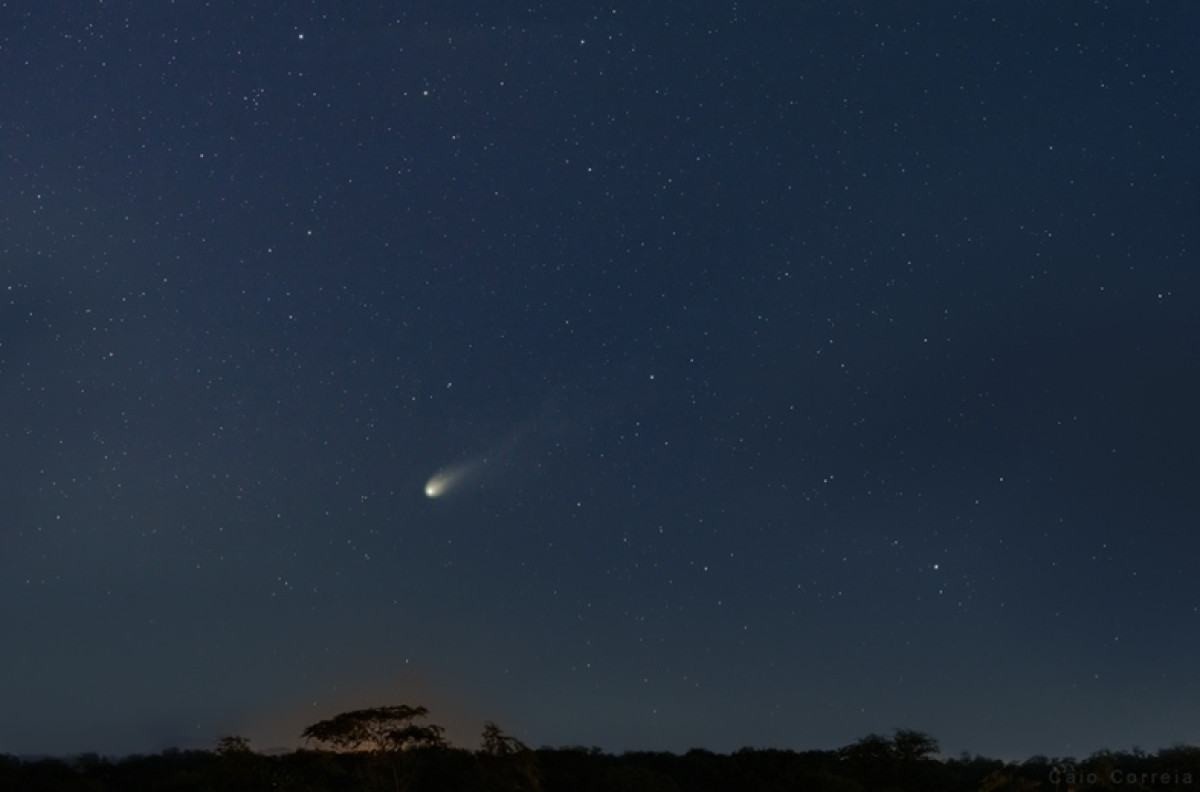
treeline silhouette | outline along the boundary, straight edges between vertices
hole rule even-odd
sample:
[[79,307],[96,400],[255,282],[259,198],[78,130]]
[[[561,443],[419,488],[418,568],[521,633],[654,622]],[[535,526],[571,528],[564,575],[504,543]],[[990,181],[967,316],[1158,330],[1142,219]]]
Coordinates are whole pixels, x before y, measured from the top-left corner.
[[1180,746],[1156,751],[1098,752],[1083,760],[1037,756],[1019,763],[976,756],[940,757],[936,740],[921,731],[900,729],[890,736],[871,734],[841,749],[805,751],[745,748],[725,755],[694,748],[685,754],[633,752],[613,756],[593,747],[530,748],[489,722],[485,725],[478,751],[449,746],[439,725],[424,723],[426,708],[398,705],[346,712],[304,729],[306,748],[272,756],[255,752],[244,737],[223,736],[212,750],[168,750],[158,754],[109,759],[91,753],[67,759],[28,759],[0,755],[0,792],[289,792],[749,792],[977,792],[1022,792],[1097,789],[1136,790],[1193,790],[1200,784],[1200,747]]

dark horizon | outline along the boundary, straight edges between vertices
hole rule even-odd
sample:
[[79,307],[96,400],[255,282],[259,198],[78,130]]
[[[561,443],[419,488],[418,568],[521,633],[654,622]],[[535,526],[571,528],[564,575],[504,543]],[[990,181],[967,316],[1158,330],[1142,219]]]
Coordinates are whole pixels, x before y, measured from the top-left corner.
[[1200,4],[767,2],[354,4],[18,2],[0,7],[0,621],[0,754],[138,753],[240,733],[269,746],[325,714],[392,701],[423,701],[459,741],[491,718],[530,743],[666,750],[836,746],[910,725],[939,737],[944,750],[997,756],[1084,755],[1104,747],[1199,745],[1200,394]]
[[304,729],[307,748],[271,756],[254,750],[243,736],[226,735],[207,751],[168,750],[158,754],[113,759],[86,754],[65,760],[0,758],[0,783],[7,787],[86,792],[140,788],[187,790],[296,788],[305,790],[364,789],[418,792],[455,789],[500,792],[555,792],[585,788],[598,792],[668,792],[734,789],[769,792],[781,789],[820,789],[847,792],[885,788],[899,792],[949,792],[957,790],[1036,792],[1069,788],[1189,789],[1200,777],[1200,746],[1181,746],[1150,752],[1142,750],[1097,752],[1085,758],[1034,756],[1022,761],[1003,761],[979,755],[944,756],[936,738],[919,730],[899,729],[888,735],[870,734],[833,751],[802,751],[743,748],[725,755],[697,748],[682,754],[655,752],[612,754],[595,747],[577,746],[532,748],[491,721],[484,724],[477,747],[465,749],[448,744],[442,727],[428,719],[430,713],[422,706],[390,705],[340,713]]
[[[292,745],[285,742],[262,743],[243,734],[230,731],[220,733],[212,739],[168,744],[142,751],[112,752],[85,750],[55,753],[51,752],[0,753],[0,757],[28,761],[47,760],[69,762],[82,757],[97,756],[105,761],[116,762],[181,752],[214,753],[221,739],[232,736],[246,739],[251,752],[266,757],[276,757],[301,752],[321,752],[329,749],[296,737]],[[528,748],[535,751],[587,751],[615,757],[640,754],[662,754],[680,757],[697,752],[719,756],[732,756],[742,752],[778,752],[799,754],[822,753],[835,754],[873,736],[887,736],[906,727],[895,728],[861,735],[841,743],[825,745],[742,745],[718,749],[697,745],[681,749],[649,746],[631,747],[615,747],[571,742],[551,743],[531,741]],[[940,747],[927,758],[940,762],[984,760],[1017,765],[1039,760],[1082,763],[1096,757],[1112,754],[1154,756],[1180,750],[1200,753],[1200,746],[1182,741],[1160,746],[1132,745],[1106,745],[1064,753],[1036,751],[1020,755],[1005,755],[967,749],[948,750],[939,736],[916,729],[934,739]],[[447,748],[456,751],[477,752],[482,749],[478,733],[467,735],[460,741],[447,729]]]

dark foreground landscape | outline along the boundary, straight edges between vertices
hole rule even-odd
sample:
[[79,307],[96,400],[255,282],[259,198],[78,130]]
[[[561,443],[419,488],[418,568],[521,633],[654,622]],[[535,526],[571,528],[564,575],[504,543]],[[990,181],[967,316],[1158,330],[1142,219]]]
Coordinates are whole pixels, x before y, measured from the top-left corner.
[[920,731],[899,729],[891,736],[872,734],[840,749],[813,751],[744,749],[725,755],[695,748],[683,755],[637,751],[612,756],[595,747],[530,748],[491,723],[485,725],[478,751],[449,746],[439,726],[424,723],[424,708],[399,706],[347,712],[309,727],[302,735],[311,747],[289,753],[268,755],[255,752],[244,737],[223,737],[212,750],[168,750],[158,754],[114,759],[89,754],[63,759],[26,759],[0,756],[0,790],[18,792],[95,792],[122,791],[205,792],[253,790],[423,792],[475,791],[516,792],[778,792],[804,790],[851,792],[974,790],[982,792],[1089,789],[1156,790],[1194,790],[1200,782],[1200,746],[1179,746],[1150,753],[1139,750],[1098,752],[1084,759],[1036,756],[1019,763],[977,756],[941,757],[936,739]]

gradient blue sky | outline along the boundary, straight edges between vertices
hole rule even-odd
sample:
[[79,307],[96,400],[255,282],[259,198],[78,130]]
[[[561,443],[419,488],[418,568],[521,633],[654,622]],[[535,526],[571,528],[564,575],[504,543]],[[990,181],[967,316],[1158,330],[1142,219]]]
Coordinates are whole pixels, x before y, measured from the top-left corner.
[[[489,718],[530,743],[635,748],[829,747],[900,726],[929,730],[947,750],[1013,756],[1200,741],[1198,526],[1200,162],[1199,5],[1181,3],[735,2],[578,3],[78,2],[0,7],[0,357],[0,753],[140,752],[245,733],[260,747],[293,744],[302,726],[354,705],[422,703],[466,745]],[[455,463],[473,471],[440,499],[424,497],[427,478]]]

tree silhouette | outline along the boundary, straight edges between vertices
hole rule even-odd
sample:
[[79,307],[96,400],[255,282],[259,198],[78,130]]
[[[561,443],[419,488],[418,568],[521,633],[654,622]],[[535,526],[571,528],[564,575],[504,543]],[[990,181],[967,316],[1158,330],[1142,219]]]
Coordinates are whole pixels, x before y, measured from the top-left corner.
[[245,737],[234,735],[230,735],[219,738],[216,747],[216,754],[223,756],[231,756],[242,755],[252,753],[250,746],[250,741]]
[[885,736],[875,733],[871,733],[861,738],[851,745],[843,748],[839,752],[843,759],[859,765],[882,765],[888,763],[893,757],[893,747],[891,741]]
[[536,755],[521,741],[504,733],[499,726],[491,721],[484,724],[480,754],[480,762],[487,772],[489,790],[500,792],[538,792],[542,787],[542,778]]
[[908,729],[897,729],[894,733],[892,741],[892,750],[897,758],[902,761],[909,762],[927,758],[939,751],[939,744],[935,739],[926,733],[920,731]]
[[[369,752],[387,767],[391,775],[393,788],[398,792],[403,788],[399,757],[405,752],[417,749],[439,749],[447,746],[442,727],[433,724],[419,725],[413,721],[426,717],[429,711],[423,706],[394,705],[345,712],[307,727],[302,734],[302,738],[326,744],[338,751]],[[409,772],[403,776],[404,787],[411,781],[412,764],[408,763]]]
[[444,730],[435,724],[419,725],[412,722],[429,714],[424,706],[393,705],[345,712],[307,727],[302,734],[303,738],[328,745],[336,750],[351,751],[369,751],[375,753],[395,753],[416,748],[445,748]]
[[309,750],[267,755],[248,750],[245,740],[235,737],[220,740],[212,751],[169,749],[158,754],[109,760],[92,753],[63,759],[0,757],[0,792],[126,792],[131,789],[188,792],[289,790],[293,792],[467,792],[700,792],[821,790],[825,792],[1049,792],[1071,788],[1192,789],[1200,778],[1200,746],[1181,745],[1151,753],[1138,750],[1097,752],[1085,759],[1034,757],[1023,762],[1007,762],[967,753],[953,759],[934,755],[934,741],[923,733],[868,736],[842,749],[802,751],[744,748],[728,755],[693,749],[685,755],[651,752],[628,752],[617,755],[586,748],[525,748],[494,724],[486,725],[481,750],[423,749],[406,727],[430,728],[416,723],[424,711],[410,706],[347,713],[312,731],[312,741],[323,735],[336,750]]
[[482,737],[482,753],[492,756],[505,756],[529,750],[527,746],[519,740],[504,733],[497,724],[491,721],[486,721],[484,726]]

